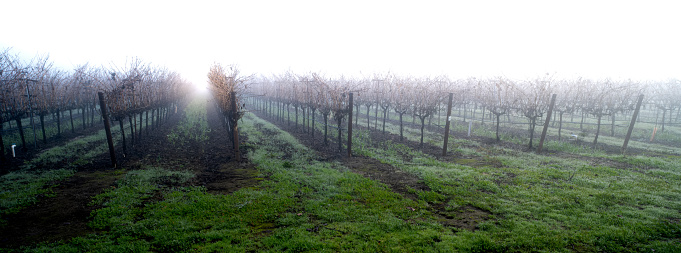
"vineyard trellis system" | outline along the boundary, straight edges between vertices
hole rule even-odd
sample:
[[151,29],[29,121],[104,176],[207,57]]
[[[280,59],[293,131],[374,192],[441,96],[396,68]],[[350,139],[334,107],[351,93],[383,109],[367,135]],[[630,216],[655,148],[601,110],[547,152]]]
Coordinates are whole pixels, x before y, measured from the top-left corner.
[[[146,130],[148,135],[150,119],[152,128],[158,126],[160,120],[167,117],[170,110],[186,92],[187,84],[177,73],[145,63],[138,59],[130,59],[123,68],[111,67],[92,67],[87,64],[78,66],[72,71],[65,71],[54,67],[47,57],[38,57],[26,63],[21,61],[18,56],[10,54],[8,48],[0,53],[0,159],[6,160],[6,144],[2,137],[15,133],[19,135],[21,151],[26,152],[29,147],[27,143],[25,122],[27,117],[34,134],[34,149],[38,144],[34,117],[38,117],[42,144],[47,144],[49,123],[53,123],[57,129],[54,137],[58,139],[63,132],[62,123],[64,112],[68,111],[71,133],[77,132],[74,122],[74,111],[80,111],[80,121],[83,130],[95,126],[95,119],[100,110],[108,109],[112,118],[119,122],[119,129],[123,139],[122,147],[124,156],[127,152],[127,142],[123,123],[126,118],[130,127],[128,135],[131,145],[143,138],[142,123],[146,117]],[[97,92],[102,92],[107,103],[106,108],[102,107],[97,99]],[[51,121],[45,118],[50,115],[54,116]]]
[[[558,140],[562,137],[563,124],[570,123],[575,124],[574,115],[580,116],[579,131],[584,135],[588,134],[584,126],[595,125],[592,146],[597,146],[604,117],[611,119],[610,135],[614,137],[616,125],[629,128],[633,123],[650,122],[660,126],[658,133],[664,130],[664,126],[678,125],[681,102],[681,82],[674,80],[663,83],[639,83],[604,80],[599,81],[582,79],[572,80],[559,80],[548,75],[532,80],[521,81],[504,78],[483,79],[451,80],[445,77],[427,78],[400,77],[390,74],[362,79],[326,78],[314,73],[304,75],[286,74],[278,76],[258,78],[247,92],[257,95],[261,102],[258,109],[268,112],[280,120],[285,120],[299,128],[299,110],[302,111],[302,132],[309,132],[309,121],[314,125],[316,111],[324,118],[324,143],[327,143],[328,116],[334,118],[337,122],[339,151],[343,152],[341,144],[342,121],[353,111],[356,126],[359,119],[360,107],[364,106],[366,128],[371,129],[371,108],[375,106],[373,130],[379,130],[378,114],[379,106],[383,114],[382,130],[385,134],[385,123],[390,111],[398,116],[400,139],[404,134],[404,117],[410,116],[413,124],[418,120],[421,136],[420,145],[423,145],[424,127],[437,117],[437,126],[441,126],[442,111],[448,111],[452,107],[463,113],[463,120],[477,120],[484,126],[486,117],[494,120],[496,141],[500,141],[500,126],[504,115],[507,124],[517,125],[524,124],[528,126],[528,149],[535,149],[533,143],[536,125],[546,127],[550,124],[558,124]],[[637,98],[643,94],[648,110],[643,111],[646,115],[635,113]],[[355,92],[354,108],[349,108],[347,95],[349,90]],[[548,115],[552,94],[556,94],[554,112]],[[525,119],[525,123],[511,121],[511,117]],[[453,102],[449,106],[446,99],[451,92]],[[658,112],[669,117],[656,115],[653,121],[649,116]],[[585,121],[588,115],[592,116],[596,123]],[[563,118],[566,113],[572,116],[568,123]],[[291,104],[296,118],[291,121]],[[547,133],[543,129],[541,139],[545,138]],[[626,144],[622,145],[622,152],[626,151]],[[623,120],[616,121],[617,114]],[[275,113],[273,103],[278,105]],[[450,117],[444,119],[449,123]],[[542,119],[547,122],[539,123]]]

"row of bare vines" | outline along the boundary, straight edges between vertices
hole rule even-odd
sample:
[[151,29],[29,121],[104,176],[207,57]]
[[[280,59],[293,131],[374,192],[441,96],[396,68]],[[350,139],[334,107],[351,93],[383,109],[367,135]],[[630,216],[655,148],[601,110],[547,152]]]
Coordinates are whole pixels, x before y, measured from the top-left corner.
[[[81,128],[93,127],[96,121],[95,116],[100,114],[98,109],[97,93],[102,91],[105,95],[112,117],[119,122],[120,129],[124,136],[123,121],[127,119],[131,123],[130,134],[133,140],[142,136],[142,114],[146,113],[148,127],[150,118],[153,124],[169,111],[170,106],[188,89],[186,83],[177,73],[145,63],[137,59],[129,60],[124,67],[94,67],[88,64],[80,65],[71,70],[57,69],[47,56],[39,56],[27,61],[7,49],[1,49],[0,54],[0,130],[9,122],[15,124],[21,140],[21,148],[25,152],[28,148],[22,119],[37,117],[40,122],[43,144],[47,143],[45,116],[51,115],[56,118],[57,138],[63,133],[61,121],[67,111],[70,123],[71,132],[75,134],[74,119],[74,112],[80,112]],[[3,160],[6,146],[2,144],[2,155]],[[0,131],[0,144],[2,141],[2,131]],[[133,119],[139,115],[139,122]],[[124,140],[123,147],[127,146]]]
[[535,128],[546,115],[552,93],[558,95],[554,110],[559,130],[558,134],[560,139],[564,113],[582,116],[580,130],[586,116],[591,116],[598,121],[592,145],[597,145],[603,119],[608,118],[613,121],[610,135],[614,135],[614,121],[616,115],[630,115],[634,109],[637,97],[645,94],[645,103],[651,108],[658,108],[662,114],[661,125],[672,124],[673,112],[677,113],[674,122],[678,122],[681,105],[681,81],[677,80],[644,83],[629,81],[578,79],[560,79],[548,74],[529,80],[515,80],[504,77],[485,78],[451,79],[445,76],[417,78],[392,74],[378,74],[363,78],[328,78],[315,73],[299,75],[289,73],[260,78],[248,91],[263,96],[259,109],[272,111],[272,103],[279,103],[278,111],[272,113],[282,120],[286,119],[291,124],[291,106],[295,115],[295,126],[299,127],[298,118],[299,109],[303,114],[303,131],[314,135],[314,131],[310,131],[309,122],[314,126],[315,111],[324,118],[324,142],[327,142],[328,117],[335,119],[339,134],[339,150],[340,142],[341,122],[350,110],[347,106],[347,93],[354,92],[355,98],[354,108],[355,120],[359,119],[360,108],[366,117],[366,129],[371,129],[372,120],[375,130],[381,129],[385,134],[385,122],[390,111],[399,117],[400,138],[403,138],[404,114],[420,122],[421,146],[426,122],[446,109],[448,94],[453,93],[453,106],[464,111],[464,121],[475,118],[482,108],[482,125],[487,117],[494,121],[497,141],[499,141],[499,123],[503,117],[521,117],[527,120],[529,136],[528,148],[533,148]]
[[229,138],[233,145],[236,159],[240,161],[239,143],[238,122],[244,114],[246,106],[242,103],[244,92],[248,87],[248,83],[253,77],[241,75],[237,67],[233,66],[225,67],[218,63],[216,63],[211,66],[207,75],[209,84],[209,88],[222,115],[223,123],[227,130]]

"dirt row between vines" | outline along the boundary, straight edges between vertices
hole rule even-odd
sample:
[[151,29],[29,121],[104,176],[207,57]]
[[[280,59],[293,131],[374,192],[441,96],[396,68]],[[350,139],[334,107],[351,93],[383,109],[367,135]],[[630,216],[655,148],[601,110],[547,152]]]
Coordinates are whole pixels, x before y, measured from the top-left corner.
[[220,117],[211,103],[207,106],[209,126],[212,130],[209,134],[209,140],[202,143],[191,141],[180,144],[169,143],[167,136],[183,117],[183,109],[187,103],[183,103],[177,114],[171,115],[168,120],[139,140],[132,148],[128,148],[130,154],[123,158],[120,145],[116,148],[121,169],[110,169],[109,153],[100,155],[89,164],[79,168],[75,175],[53,187],[53,196],[40,196],[38,202],[14,214],[3,217],[7,222],[0,232],[0,244],[10,248],[17,248],[41,242],[53,242],[98,232],[86,225],[91,220],[90,213],[102,206],[90,205],[92,198],[110,188],[129,170],[143,169],[149,166],[160,167],[171,170],[191,170],[197,175],[188,185],[205,186],[208,192],[216,194],[228,194],[241,188],[253,185],[260,181],[255,179],[257,172],[254,166],[245,159],[236,163],[233,158],[233,150],[224,129],[220,124]]
[[[328,139],[328,144],[324,144],[322,131],[316,131],[313,138],[310,132],[305,134],[302,123],[296,129],[295,122],[287,123],[259,112],[253,112],[257,116],[266,120],[295,137],[303,144],[317,152],[321,160],[328,161],[337,161],[348,168],[353,172],[370,179],[378,181],[389,186],[392,191],[412,200],[418,201],[418,196],[409,189],[425,191],[431,190],[421,179],[414,175],[403,171],[391,165],[383,163],[376,159],[362,156],[347,157],[347,150],[339,151],[337,141]],[[456,217],[451,216],[451,212],[446,212],[447,200],[440,203],[430,203],[430,211],[435,215],[439,222],[445,226],[459,229],[476,230],[478,223],[489,219],[491,213],[472,206],[465,206],[456,211],[460,214]],[[406,140],[400,141],[398,135],[374,133],[371,137],[376,144],[390,139],[395,143],[402,143],[414,149],[419,149],[419,143]],[[427,145],[423,148],[433,153],[436,148],[431,145]],[[338,130],[329,127],[329,132]]]

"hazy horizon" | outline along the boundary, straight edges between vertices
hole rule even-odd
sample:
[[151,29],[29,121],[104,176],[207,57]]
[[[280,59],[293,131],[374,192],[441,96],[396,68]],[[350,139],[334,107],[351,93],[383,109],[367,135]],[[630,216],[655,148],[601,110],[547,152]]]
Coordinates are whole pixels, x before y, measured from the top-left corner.
[[547,73],[567,78],[572,77],[648,80],[680,79],[681,35],[675,32],[675,25],[680,23],[674,13],[676,3],[671,1],[580,1],[558,2],[536,1],[429,1],[416,3],[396,1],[349,1],[337,2],[303,1],[191,2],[135,1],[97,2],[89,1],[14,1],[3,5],[4,12],[0,19],[5,25],[1,31],[0,48],[10,47],[24,58],[31,58],[38,54],[48,54],[57,67],[67,70],[84,63],[107,66],[111,63],[121,66],[126,59],[137,57],[147,62],[174,70],[196,85],[205,85],[207,72],[213,62],[238,65],[244,74],[278,74],[290,70],[296,73],[320,72],[330,75],[366,75],[388,72],[418,76],[446,75],[453,78],[505,76],[518,79],[535,77]]

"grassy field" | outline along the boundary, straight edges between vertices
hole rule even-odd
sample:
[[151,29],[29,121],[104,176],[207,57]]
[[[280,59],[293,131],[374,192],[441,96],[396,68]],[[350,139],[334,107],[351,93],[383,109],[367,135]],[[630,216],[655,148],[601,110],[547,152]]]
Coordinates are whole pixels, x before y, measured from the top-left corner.
[[[514,146],[526,144],[526,139],[511,132],[502,134],[502,141],[511,145],[495,145],[473,138],[450,138],[450,154],[445,160],[424,152],[410,144],[419,141],[420,131],[411,127],[405,128],[405,143],[376,138],[376,134],[361,128],[354,132],[353,152],[367,161],[374,161],[417,181],[398,192],[395,183],[360,173],[361,166],[349,167],[345,159],[331,159],[306,146],[296,137],[254,114],[247,114],[240,124],[241,133],[247,137],[242,147],[247,153],[248,159],[257,169],[256,176],[260,183],[228,194],[215,194],[194,183],[197,175],[192,171],[149,164],[133,170],[119,169],[123,176],[115,185],[93,198],[91,205],[100,207],[92,212],[89,226],[97,232],[63,241],[49,242],[12,250],[31,252],[340,252],[681,252],[681,161],[678,148],[635,140],[629,146],[651,152],[624,156],[570,141],[549,141],[546,146],[550,153],[540,155]],[[188,141],[206,141],[211,130],[207,124],[206,104],[194,101],[186,110],[185,117],[167,136],[169,141],[181,146]],[[441,146],[442,138],[437,132],[427,132],[425,142]],[[480,126],[473,134],[483,137],[494,137],[494,132]],[[616,137],[603,136],[600,140],[607,145],[619,145]],[[390,121],[385,128],[390,133],[399,134],[399,127]],[[332,140],[337,131],[329,131]]]
[[[646,151],[640,154],[625,156],[587,147],[572,141],[550,141],[545,148],[557,155],[537,155],[531,152],[480,143],[470,139],[450,139],[450,147],[455,156],[469,157],[446,163],[403,144],[372,141],[369,131],[356,131],[353,144],[357,153],[374,158],[419,177],[428,185],[431,191],[418,193],[421,199],[434,206],[446,201],[446,208],[456,213],[473,207],[490,212],[493,218],[479,222],[477,233],[484,235],[503,251],[563,251],[637,251],[648,248],[658,251],[674,252],[679,250],[679,202],[681,190],[678,185],[681,165],[679,148],[640,141],[631,141],[630,147]],[[525,145],[526,139],[503,132],[501,141]],[[420,132],[406,124],[405,139],[418,141]],[[428,132],[425,142],[436,145],[442,142],[441,134]],[[602,135],[599,139],[605,145],[621,145],[621,139]],[[494,133],[488,129],[478,126],[473,135],[492,138]],[[398,126],[390,122],[385,126],[388,133],[399,134]],[[359,125],[366,125],[366,117],[360,116]],[[459,127],[458,132],[468,130]]]

